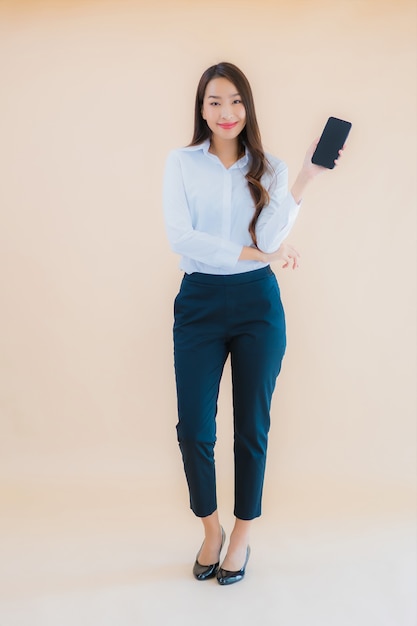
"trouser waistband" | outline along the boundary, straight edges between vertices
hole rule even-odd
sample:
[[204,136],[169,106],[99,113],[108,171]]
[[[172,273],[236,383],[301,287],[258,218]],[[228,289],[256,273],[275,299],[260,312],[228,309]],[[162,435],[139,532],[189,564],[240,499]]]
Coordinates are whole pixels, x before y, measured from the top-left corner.
[[184,281],[191,282],[202,284],[221,285],[231,285],[242,284],[251,282],[262,279],[273,274],[271,267],[269,265],[260,269],[236,274],[222,275],[208,274],[195,272],[191,274],[184,274]]

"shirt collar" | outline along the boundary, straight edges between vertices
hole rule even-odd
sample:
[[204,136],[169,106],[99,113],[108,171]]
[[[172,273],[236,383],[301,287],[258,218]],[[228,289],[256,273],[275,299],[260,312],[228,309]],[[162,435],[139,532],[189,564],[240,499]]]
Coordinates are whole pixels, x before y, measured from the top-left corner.
[[[208,138],[201,143],[195,146],[190,146],[189,149],[194,150],[202,150],[204,154],[210,158],[216,157],[209,152],[210,143],[210,139]],[[243,157],[242,157],[228,169],[240,168],[244,167],[248,164],[249,160],[249,154],[247,149],[245,145],[245,153]]]

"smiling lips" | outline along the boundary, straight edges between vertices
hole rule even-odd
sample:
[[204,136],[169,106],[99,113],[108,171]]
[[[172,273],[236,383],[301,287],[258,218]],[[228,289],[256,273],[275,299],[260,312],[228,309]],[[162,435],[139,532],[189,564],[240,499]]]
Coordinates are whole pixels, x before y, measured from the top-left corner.
[[239,123],[237,122],[232,122],[234,123],[229,123],[219,124],[220,127],[226,130],[228,130],[233,128]]

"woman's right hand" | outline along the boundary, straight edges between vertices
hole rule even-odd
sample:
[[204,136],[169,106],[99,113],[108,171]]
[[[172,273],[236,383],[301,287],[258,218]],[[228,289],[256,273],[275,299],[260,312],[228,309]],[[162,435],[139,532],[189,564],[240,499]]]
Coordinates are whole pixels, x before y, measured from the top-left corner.
[[296,269],[299,265],[299,260],[300,256],[297,250],[292,246],[284,242],[277,250],[271,253],[266,253],[262,251],[254,246],[243,246],[239,259],[240,260],[250,260],[261,261],[269,264],[278,261],[285,261],[281,268],[289,268]]
[[264,253],[264,261],[268,263],[272,263],[278,261],[285,261],[281,268],[288,268],[295,269],[299,267],[299,261],[300,255],[296,249],[291,245],[286,243],[282,243],[280,247],[275,252],[269,253]]

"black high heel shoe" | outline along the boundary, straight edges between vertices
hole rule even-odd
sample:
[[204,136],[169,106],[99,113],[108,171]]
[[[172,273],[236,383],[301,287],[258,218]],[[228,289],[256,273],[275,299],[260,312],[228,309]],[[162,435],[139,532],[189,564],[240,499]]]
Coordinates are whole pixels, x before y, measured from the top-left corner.
[[219,560],[217,563],[209,565],[202,565],[198,562],[198,558],[202,548],[202,546],[197,554],[195,562],[193,568],[193,573],[194,577],[198,580],[206,580],[215,577],[218,571],[219,567],[220,557],[220,553],[223,547],[225,540],[225,533],[223,528],[221,526],[222,539],[221,546],[219,552]]
[[249,559],[250,553],[250,548],[248,545],[247,552],[245,562],[243,566],[240,570],[236,571],[229,571],[219,567],[217,574],[217,580],[220,585],[229,585],[238,582],[244,578],[245,574],[246,567]]

